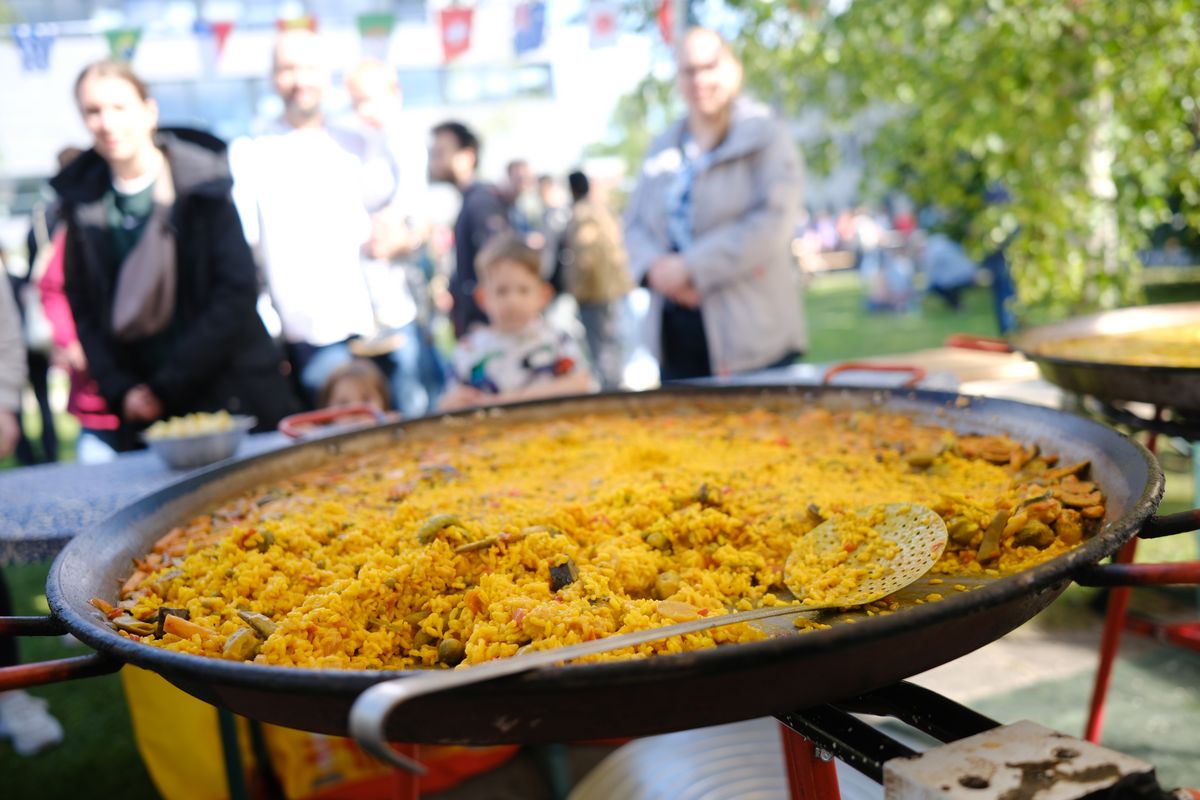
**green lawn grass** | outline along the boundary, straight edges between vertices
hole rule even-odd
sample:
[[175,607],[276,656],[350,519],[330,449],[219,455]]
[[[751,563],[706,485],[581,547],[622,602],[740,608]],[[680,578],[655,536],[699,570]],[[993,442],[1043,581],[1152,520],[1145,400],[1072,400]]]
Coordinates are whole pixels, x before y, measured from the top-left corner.
[[[117,797],[132,800],[157,796],[135,749],[123,691],[116,675],[36,689],[35,693],[49,699],[53,713],[63,722],[67,738],[62,746],[28,760],[17,757],[6,742],[0,744],[0,774],[4,775],[3,797],[72,800],[82,794],[91,797]],[[819,275],[808,289],[806,303],[811,340],[807,361],[836,361],[940,346],[947,335],[957,332],[996,335],[989,291],[981,287],[965,293],[962,312],[952,312],[937,298],[925,298],[916,312],[907,314],[866,314],[856,273]],[[49,564],[30,564],[5,567],[18,613],[45,613],[44,585]],[[22,639],[20,656],[26,661],[80,654],[84,650],[65,646],[60,639]],[[1141,556],[1164,560],[1192,557],[1191,542],[1182,537],[1146,543]],[[1190,505],[1190,476],[1180,472],[1168,478],[1169,508],[1178,509]],[[1200,296],[1200,285],[1181,292],[1177,287],[1156,290],[1152,297],[1160,302]],[[70,457],[78,427],[66,417],[57,422],[66,457]],[[14,462],[0,462],[0,470]]]
[[990,289],[978,286],[964,293],[961,312],[952,311],[936,296],[925,297],[911,313],[868,313],[864,308],[862,291],[857,272],[841,272],[817,276],[806,292],[806,309],[810,334],[810,345],[806,360],[816,362],[840,361],[871,355],[884,355],[941,346],[948,335],[960,332],[991,336],[998,336],[998,329],[992,309]]
[[[55,414],[54,425],[59,444],[59,461],[70,462],[75,460],[75,447],[80,429],[78,421],[74,416],[64,413]],[[30,401],[23,410],[22,419],[22,426],[27,436],[32,440],[35,453],[41,454],[41,440],[42,424],[39,409]],[[58,393],[65,394],[67,389],[67,377],[61,373],[52,372],[50,378],[52,399]],[[0,470],[19,467],[16,457],[11,455],[0,460]]]
[[[137,752],[120,678],[116,674],[79,681],[57,684],[30,691],[49,700],[51,712],[60,720],[65,732],[64,744],[27,759],[17,756],[6,738],[0,746],[0,775],[4,775],[2,797],[54,800],[84,797],[150,800],[158,796]],[[24,564],[3,568],[11,590],[16,614],[48,614],[44,589],[49,564]],[[30,637],[19,640],[19,654],[23,662],[77,656],[91,652],[87,647],[65,644],[61,637]]]

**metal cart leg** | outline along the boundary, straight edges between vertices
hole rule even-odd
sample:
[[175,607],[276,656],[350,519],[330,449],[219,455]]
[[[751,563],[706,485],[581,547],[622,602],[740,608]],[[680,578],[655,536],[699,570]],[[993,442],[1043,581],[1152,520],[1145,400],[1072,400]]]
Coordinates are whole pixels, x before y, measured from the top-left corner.
[[569,794],[572,785],[570,768],[569,753],[567,745],[559,743],[531,745],[529,749],[534,758],[547,789],[552,800],[565,800]]
[[[1193,473],[1193,492],[1194,506],[1200,508],[1200,442],[1193,442],[1191,446],[1191,450]],[[1200,530],[1194,532],[1197,558],[1200,558]],[[1200,610],[1200,587],[1197,588],[1196,599],[1197,609]]]
[[[1083,738],[1092,743],[1099,743],[1101,737],[1107,692],[1111,681],[1111,675],[1122,631],[1126,622],[1130,591],[1128,586],[1118,586],[1110,590],[1100,648],[1099,662]],[[1119,550],[1114,563],[1132,563],[1136,553],[1137,541],[1134,537]],[[1158,435],[1152,431],[1148,435],[1146,447],[1152,454],[1156,454]],[[1155,409],[1155,419],[1161,418],[1161,409]]]
[[[904,682],[830,704],[775,715],[779,722],[796,735],[784,740],[794,798],[825,800],[838,797],[836,784],[804,783],[806,772],[798,780],[792,764],[809,771],[822,750],[884,787],[885,795],[896,800],[978,797],[984,800],[1050,794],[1064,798],[1143,798],[1147,800],[1173,800],[1195,796],[1184,791],[1168,793],[1156,781],[1153,764],[1075,739],[1027,721],[1005,726],[922,687]],[[895,718],[944,744],[920,753],[856,716],[865,714]],[[809,746],[807,753],[792,746],[794,740]]]
[[782,723],[780,727],[785,764],[787,768],[790,796],[794,800],[841,800],[835,763],[831,754],[819,752],[811,740]]
[[226,776],[230,800],[248,800],[249,796],[247,791],[244,766],[242,762],[239,743],[236,718],[231,712],[222,708],[217,708],[218,725],[223,754]]
[[[1117,586],[1110,590],[1101,642],[1098,668],[1094,684],[1084,736],[1087,741],[1098,744],[1101,737],[1106,698],[1112,671],[1122,631],[1125,625],[1131,588],[1127,586]],[[1115,563],[1129,563],[1133,561],[1136,551],[1136,539],[1132,539],[1122,547],[1115,558]]]

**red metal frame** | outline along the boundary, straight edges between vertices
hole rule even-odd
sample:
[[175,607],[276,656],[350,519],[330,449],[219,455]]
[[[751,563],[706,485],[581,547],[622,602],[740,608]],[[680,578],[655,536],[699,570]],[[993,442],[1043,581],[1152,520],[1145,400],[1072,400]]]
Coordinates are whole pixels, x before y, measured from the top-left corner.
[[[394,769],[392,773],[393,782],[391,800],[419,800],[420,794],[419,775],[406,770]],[[397,752],[414,760],[419,760],[419,746],[415,744],[393,744],[392,746]]]
[[[1108,601],[1104,628],[1101,641],[1099,663],[1089,708],[1089,714],[1085,729],[1084,739],[1097,744],[1100,740],[1107,693],[1111,679],[1112,668],[1127,613],[1130,590],[1129,586],[1118,586],[1111,590]],[[1136,551],[1137,539],[1132,539],[1121,548],[1115,559],[1116,564],[1127,564],[1133,561]]]
[[835,762],[832,758],[824,759],[819,755],[813,742],[785,725],[780,724],[784,759],[787,770],[790,796],[793,800],[840,800],[840,792]]
[[1145,619],[1132,617],[1127,620],[1126,628],[1131,631],[1145,635],[1171,644],[1200,652],[1200,621],[1164,625]]
[[[1107,694],[1122,630],[1128,628],[1176,645],[1200,651],[1200,622],[1166,625],[1160,625],[1147,620],[1129,619],[1128,609],[1131,587],[1139,585],[1200,584],[1200,561],[1160,564],[1133,564],[1138,541],[1135,537],[1125,544],[1116,555],[1113,564],[1096,570],[1096,576],[1105,578],[1092,585],[1114,585],[1109,596],[1100,648],[1099,662],[1084,733],[1085,740],[1098,744],[1101,738]],[[1150,432],[1146,449],[1156,453],[1157,434]],[[1176,516],[1196,522],[1200,514],[1199,510]],[[1156,409],[1155,418],[1161,417],[1162,409]]]

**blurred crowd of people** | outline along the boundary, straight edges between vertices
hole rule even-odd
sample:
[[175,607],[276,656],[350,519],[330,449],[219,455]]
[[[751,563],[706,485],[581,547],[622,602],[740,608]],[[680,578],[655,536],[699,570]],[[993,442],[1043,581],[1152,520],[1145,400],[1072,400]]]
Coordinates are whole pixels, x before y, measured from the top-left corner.
[[[642,344],[657,358],[663,381],[735,373],[791,362],[807,347],[801,297],[789,244],[803,180],[801,162],[785,126],[768,108],[741,95],[741,65],[718,34],[697,28],[678,47],[678,85],[689,112],[652,143],[622,223],[613,215],[605,189],[579,170],[566,177],[536,176],[525,159],[509,162],[504,184],[488,184],[478,174],[483,143],[470,127],[452,119],[420,132],[402,124],[402,99],[394,72],[381,62],[365,61],[347,71],[344,81],[353,108],[337,116],[325,110],[332,72],[321,38],[310,30],[286,30],[275,43],[271,75],[283,114],[229,145],[203,131],[159,125],[157,104],[125,62],[97,61],[78,75],[73,97],[92,140],[90,149],[64,149],[52,186],[56,199],[35,215],[26,274],[13,280],[25,347],[26,372],[43,415],[41,443],[16,435],[21,463],[57,460],[57,444],[47,388],[47,372],[53,364],[70,374],[69,410],[80,420],[79,460],[94,463],[141,446],[140,431],[162,417],[222,409],[255,417],[259,431],[273,429],[284,416],[357,392],[334,392],[333,382],[350,375],[374,374],[372,403],[411,417],[439,410],[555,394],[619,389],[631,342],[622,329],[624,298],[639,285],[653,297]],[[439,229],[428,213],[430,182],[453,186],[462,201],[452,230]],[[550,304],[566,309],[567,323],[545,321]],[[453,327],[453,346],[436,334],[441,317]]]
[[[90,148],[64,150],[52,185],[56,200],[35,215],[27,270],[0,286],[0,459],[17,449],[23,464],[58,459],[46,374],[53,364],[70,374],[69,410],[80,422],[77,459],[95,464],[141,446],[141,432],[158,419],[220,409],[255,417],[258,430],[272,430],[286,416],[318,405],[363,404],[405,415],[620,388],[629,343],[621,331],[621,304],[636,286],[651,295],[642,345],[657,357],[663,381],[725,375],[785,364],[803,355],[807,345],[801,290],[790,245],[803,180],[802,164],[787,128],[768,108],[741,95],[742,67],[725,41],[712,31],[695,28],[677,47],[678,85],[688,111],[652,143],[622,222],[613,215],[603,188],[582,172],[536,177],[524,159],[509,163],[504,185],[480,179],[481,137],[462,122],[448,120],[425,132],[402,125],[397,75],[382,63],[367,61],[349,70],[344,80],[354,108],[336,116],[324,108],[332,72],[323,43],[311,30],[283,31],[274,46],[271,78],[285,110],[254,134],[229,145],[204,131],[159,125],[158,108],[142,80],[124,62],[100,61],[81,71],[73,98],[92,140]],[[26,754],[61,740],[62,729],[35,698],[16,692],[0,696],[0,729]],[[462,200],[452,231],[438,229],[428,214],[430,181],[452,186]],[[43,414],[40,444],[22,437],[20,400],[29,381]],[[452,348],[442,347],[436,332],[440,318],[453,326]],[[14,663],[16,652],[0,652],[0,663]]]
[[811,271],[827,269],[854,268],[860,272],[864,293],[864,306],[868,311],[905,313],[919,307],[922,289],[941,298],[952,311],[961,311],[963,291],[977,283],[981,271],[959,244],[942,231],[922,229],[907,202],[897,202],[891,213],[865,206],[839,212],[823,209],[813,214],[803,210],[792,247],[802,265]]

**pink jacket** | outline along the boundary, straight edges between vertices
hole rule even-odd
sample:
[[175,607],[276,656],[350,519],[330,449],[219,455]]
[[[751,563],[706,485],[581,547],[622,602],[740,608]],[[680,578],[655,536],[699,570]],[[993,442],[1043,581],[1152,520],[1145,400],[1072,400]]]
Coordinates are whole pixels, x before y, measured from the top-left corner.
[[[64,265],[63,258],[65,230],[61,225],[52,239],[53,253],[42,276],[37,283],[41,298],[44,312],[53,329],[54,346],[60,350],[78,342],[73,316],[64,289]],[[84,429],[99,430],[116,430],[119,426],[119,417],[110,413],[95,381],[86,370],[77,370],[72,367],[70,371],[70,388],[67,410],[77,418]]]

